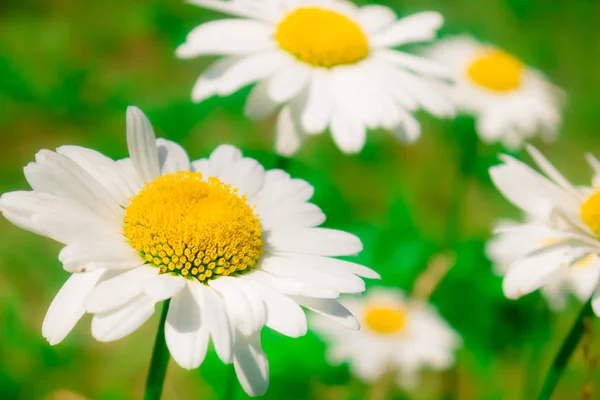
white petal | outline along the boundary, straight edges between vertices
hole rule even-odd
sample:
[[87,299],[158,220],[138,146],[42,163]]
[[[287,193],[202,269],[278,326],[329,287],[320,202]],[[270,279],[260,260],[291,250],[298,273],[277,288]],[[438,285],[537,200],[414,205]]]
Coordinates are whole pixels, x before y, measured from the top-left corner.
[[238,334],[234,352],[234,366],[239,382],[247,394],[251,396],[260,396],[264,394],[268,388],[269,378],[269,373],[268,362],[260,343],[260,331],[250,336]]
[[408,143],[412,143],[419,139],[421,132],[421,127],[419,123],[412,115],[407,112],[403,110],[399,109],[401,116],[401,122],[397,127],[392,127],[391,132],[396,136],[398,140]]
[[264,169],[260,163],[253,159],[249,158],[244,158],[224,168],[220,174],[219,172],[219,178],[224,182],[232,185],[233,188],[237,188],[240,195],[245,194],[249,197],[253,196],[262,186],[264,179]]
[[[294,255],[293,257],[303,260],[306,264],[310,264],[315,268],[325,271],[329,270],[335,273],[352,273],[362,277],[373,279],[380,279],[380,275],[378,273],[371,269],[362,265],[347,261],[334,258],[317,256],[303,255]],[[290,255],[286,255],[287,257],[291,257]]]
[[286,179],[282,179],[275,182],[266,182],[262,189],[252,200],[257,206],[257,211],[259,214],[276,206],[284,202],[293,203],[301,203],[309,200],[314,193],[314,188],[306,181],[298,179],[290,179],[288,176]]
[[220,59],[211,64],[197,80],[194,85],[192,91],[192,100],[197,103],[202,101],[216,94],[219,86],[220,80],[223,76],[231,67],[239,62],[243,58],[240,56],[228,56]]
[[111,195],[122,207],[126,207],[129,203],[129,198],[135,194],[135,188],[130,186],[125,176],[123,176],[122,169],[118,163],[98,152],[94,150],[76,146],[62,146],[57,149],[57,153],[67,156],[85,170],[108,191]]
[[181,146],[171,141],[163,139],[157,139],[156,142],[158,149],[159,166],[162,174],[173,173],[181,171],[190,171],[190,161],[186,152]]
[[310,77],[311,69],[303,63],[296,62],[289,66],[281,69],[272,75],[268,81],[268,94],[271,99],[278,103],[287,102],[300,93],[307,83]]
[[301,307],[288,297],[258,282],[249,282],[254,285],[262,300],[266,309],[266,326],[287,336],[295,338],[305,335],[307,331],[307,323],[305,314]]
[[261,120],[274,113],[279,105],[279,103],[273,100],[268,94],[269,80],[262,80],[253,87],[247,99],[244,110],[244,114],[249,118],[255,120]]
[[64,247],[59,254],[59,260],[62,262],[65,269],[70,272],[82,272],[89,271],[100,268],[115,269],[126,269],[135,267],[143,264],[144,262],[137,251],[124,241],[108,241],[74,242]]
[[434,61],[428,60],[428,59],[403,52],[394,50],[383,49],[378,51],[375,55],[376,58],[380,58],[397,65],[411,70],[419,74],[427,75],[432,77],[446,79],[453,79],[453,74],[450,69]]
[[501,165],[490,168],[489,174],[493,182],[503,195],[512,203],[530,215],[545,219],[554,205],[562,204],[565,198],[565,196],[560,188],[538,173],[523,163],[510,157],[506,156],[502,158],[505,163]]
[[300,126],[299,122],[294,119],[290,106],[286,105],[281,110],[277,118],[276,131],[276,140],[275,149],[277,154],[287,157],[293,156],[299,149],[303,141],[305,135]]
[[216,351],[220,359],[225,363],[232,363],[233,342],[232,331],[229,325],[229,320],[223,300],[214,290],[199,283],[189,287],[191,288],[194,294],[203,311],[203,324],[210,333]]
[[103,313],[120,308],[131,301],[141,293],[144,281],[155,277],[158,273],[158,269],[150,266],[142,266],[120,274],[115,276],[101,282],[89,292],[84,305],[87,312],[94,313]]
[[364,146],[366,141],[366,126],[357,118],[353,115],[338,108],[333,114],[330,127],[333,139],[340,150],[347,154],[354,154],[360,152]]
[[292,61],[288,55],[281,52],[270,52],[246,57],[240,60],[229,68],[225,72],[219,81],[217,89],[217,94],[224,96],[230,95],[243,87],[256,81],[260,80],[269,76],[280,68],[284,66]]
[[360,8],[357,17],[359,24],[364,27],[365,30],[371,33],[375,33],[389,26],[396,21],[396,16],[393,10],[388,7],[377,5],[367,5]]
[[155,302],[143,295],[139,295],[122,307],[110,312],[95,314],[92,320],[92,334],[95,339],[102,342],[108,342],[120,339],[132,333],[151,317],[155,308]]
[[275,251],[283,252],[300,253],[328,256],[333,256],[354,255],[362,251],[362,244],[359,238],[347,232],[332,229],[322,228],[305,228],[301,229],[291,229],[272,231],[268,232],[266,236],[266,244]]
[[299,304],[311,310],[331,319],[345,327],[352,330],[360,330],[360,324],[352,314],[350,311],[349,311],[337,301],[332,299],[319,299],[301,296],[289,296]]
[[32,191],[17,191],[3,194],[0,198],[0,210],[5,218],[20,228],[51,238],[62,243],[67,243],[77,240],[95,240],[118,235],[118,227],[114,226],[110,221],[106,221],[97,216],[87,209],[75,202],[46,193],[39,193]]
[[55,345],[61,342],[70,332],[85,312],[84,305],[84,300],[87,295],[100,279],[104,271],[99,270],[87,273],[77,274],[72,274],[59,291],[52,302],[46,314],[42,327],[42,334],[48,341],[50,345]]
[[515,299],[535,291],[555,277],[561,266],[568,266],[568,256],[563,248],[559,248],[554,250],[547,250],[528,256],[513,263],[510,267],[503,281],[503,288],[505,296],[510,299]]
[[185,43],[180,46],[176,49],[176,55],[181,58],[191,58],[200,55],[206,55],[253,54],[257,52],[262,52],[274,48],[275,45],[273,41],[271,28],[267,24],[258,21],[238,19],[222,19],[205,23],[193,29],[188,35]]
[[341,293],[362,293],[365,289],[365,285],[363,280],[348,271],[325,270],[318,265],[314,265],[300,258],[280,256],[263,256],[260,261],[258,268],[274,275],[303,282],[310,284],[327,288],[331,288]]
[[160,175],[158,155],[155,134],[150,122],[144,114],[139,108],[130,105],[127,109],[126,121],[127,119],[127,140],[129,152],[134,168],[141,179],[146,183],[151,181]]
[[333,83],[329,71],[322,69],[318,69],[313,72],[309,85],[308,94],[305,107],[300,117],[302,126],[307,133],[314,134],[324,131],[329,123],[334,104]]
[[188,0],[189,3],[197,5],[201,7],[207,8],[243,18],[247,18],[268,21],[272,21],[268,16],[261,13],[248,7],[243,7],[240,5],[245,5],[244,2],[236,1],[208,0]]
[[265,229],[272,230],[290,228],[311,228],[320,225],[325,221],[326,217],[319,207],[311,203],[303,203],[299,204],[283,204],[280,206],[260,215],[260,219]]
[[201,310],[197,301],[190,290],[187,284],[171,301],[169,307],[165,327],[165,337],[168,349],[174,360],[182,367],[186,369],[193,369],[198,367],[203,361],[206,355],[209,338],[209,332],[202,322]]
[[[578,193],[570,182],[544,157],[535,147],[531,145],[527,145],[527,150],[536,163],[545,174],[557,184],[566,191],[570,193],[576,197],[580,197]],[[583,197],[581,200],[584,201]]]
[[438,30],[443,25],[443,17],[438,12],[421,12],[403,18],[399,20],[390,27],[374,37],[372,41],[372,45],[378,47],[392,47],[401,45],[406,43],[428,41],[434,39]]
[[161,274],[141,282],[143,292],[150,298],[157,302],[163,301],[173,297],[185,286],[185,278],[167,273],[168,274]]
[[300,295],[321,298],[339,298],[340,293],[332,288],[326,288],[311,284],[307,284],[297,280],[284,278],[267,273],[259,270],[255,270],[250,273],[245,274],[244,278],[254,282],[258,282],[282,293],[288,295]]
[[31,163],[24,168],[24,174],[35,192],[47,193],[74,201],[101,217],[113,221],[120,221],[123,217],[123,209],[105,188],[85,170],[67,156],[46,150],[42,150],[36,154],[36,162]]
[[210,281],[208,285],[220,293],[224,300],[225,304],[235,326],[245,335],[249,335],[260,330],[264,324],[265,320],[265,311],[261,299],[256,294],[252,288],[248,288],[246,283],[239,279],[231,277],[222,277]]
[[242,158],[242,154],[240,150],[233,146],[229,145],[219,145],[211,154],[209,158],[211,165],[212,172],[216,175],[219,175],[224,169],[240,160]]

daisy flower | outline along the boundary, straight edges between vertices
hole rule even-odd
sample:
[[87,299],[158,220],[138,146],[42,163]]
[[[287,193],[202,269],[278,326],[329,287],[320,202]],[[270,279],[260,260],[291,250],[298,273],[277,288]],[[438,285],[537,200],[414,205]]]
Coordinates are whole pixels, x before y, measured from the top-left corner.
[[461,338],[441,317],[431,305],[406,298],[401,290],[388,288],[370,288],[362,298],[345,298],[342,303],[362,322],[362,329],[358,331],[347,331],[316,314],[313,319],[315,330],[322,336],[329,346],[328,357],[332,364],[349,363],[352,374],[371,384],[390,371],[397,373],[397,382],[399,386],[406,388],[414,387],[418,382],[419,374],[425,367],[440,370],[449,368],[455,361],[455,350],[462,345]]
[[446,87],[459,110],[476,116],[476,128],[481,140],[487,143],[500,142],[507,148],[513,150],[519,149],[524,142],[538,134],[546,142],[555,141],[561,120],[561,107],[565,96],[560,89],[550,83],[542,73],[530,67],[514,56],[492,45],[480,43],[470,36],[459,36],[441,40],[427,50],[427,56],[453,70],[455,85]]
[[[528,145],[527,150],[545,176],[535,171],[524,163],[506,155],[501,156],[502,164],[490,168],[490,175],[495,185],[508,200],[532,218],[530,222],[504,227],[500,231],[516,240],[528,237],[519,244],[505,247],[512,247],[513,255],[506,253],[503,258],[512,260],[503,282],[504,293],[508,298],[515,299],[547,285],[567,268],[574,270],[590,264],[597,265],[597,255],[600,249],[600,163],[591,155],[587,157],[596,175],[590,186],[574,186],[535,148]],[[589,285],[595,289],[598,283],[597,273],[594,268],[588,271]],[[600,293],[596,288],[592,304],[596,314],[600,314]],[[531,244],[533,248],[527,248],[527,243]]]
[[[487,257],[494,263],[493,267],[497,275],[505,275],[513,263],[544,246],[556,242],[556,238],[552,237],[552,232],[543,224],[537,223],[531,217],[526,223],[509,220],[501,220],[496,225],[497,235],[488,241],[486,248]],[[595,255],[589,255],[576,262],[570,267],[566,265],[561,266],[554,276],[543,285],[540,290],[552,310],[557,311],[561,310],[565,307],[568,295],[572,293],[582,302],[587,301],[592,294],[600,277],[600,259]]]
[[420,125],[411,114],[420,107],[437,116],[454,116],[453,104],[439,90],[438,82],[449,77],[448,71],[431,61],[392,48],[406,44],[432,40],[443,23],[443,17],[435,12],[424,12],[398,19],[391,9],[377,5],[357,6],[345,0],[274,0],[253,1],[189,0],[194,4],[238,17],[207,22],[193,29],[175,53],[181,58],[191,58],[202,55],[224,56],[211,65],[198,79],[192,90],[192,100],[199,102],[213,95],[226,96],[249,84],[256,83],[247,100],[245,112],[252,119],[262,119],[278,111],[276,127],[276,152],[289,157],[296,152],[307,135],[319,134],[329,128],[336,144],[345,153],[358,153],[364,146],[367,129],[386,128],[402,141],[413,142],[420,136]]
[[331,257],[360,253],[362,245],[358,237],[342,231],[317,227],[326,220],[323,211],[309,202],[314,188],[303,180],[294,179],[282,170],[265,171],[257,161],[245,157],[233,146],[221,145],[208,158],[190,162],[185,151],[173,142],[156,138],[149,122],[139,109],[131,107],[127,111],[127,138],[130,158],[114,161],[93,150],[74,146],[59,147],[56,151],[42,150],[36,156],[36,161],[25,167],[25,176],[34,190],[8,193],[0,197],[0,208],[7,219],[16,225],[66,244],[59,255],[65,269],[73,273],[54,300],[44,322],[43,334],[53,344],[61,341],[86,311],[94,314],[91,325],[93,337],[101,341],[113,341],[132,333],[153,314],[156,302],[171,299],[165,326],[165,340],[172,356],[184,369],[196,368],[203,362],[210,339],[223,363],[233,363],[240,383],[249,395],[261,395],[267,390],[269,376],[267,360],[260,343],[260,331],[264,325],[292,338],[304,335],[307,329],[306,316],[301,306],[323,315],[350,329],[359,329],[359,322],[335,299],[342,293],[356,293],[364,291],[364,282],[359,276],[378,278],[378,274],[363,266]]

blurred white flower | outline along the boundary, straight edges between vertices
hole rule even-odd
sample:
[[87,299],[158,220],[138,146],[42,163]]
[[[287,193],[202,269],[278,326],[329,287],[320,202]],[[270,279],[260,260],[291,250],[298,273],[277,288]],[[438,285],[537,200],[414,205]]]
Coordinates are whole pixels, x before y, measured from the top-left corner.
[[321,133],[329,128],[336,144],[345,153],[358,153],[364,146],[367,129],[386,128],[402,141],[413,142],[420,136],[420,126],[411,113],[421,107],[437,116],[454,116],[454,106],[439,88],[438,81],[449,78],[449,72],[430,60],[393,49],[401,45],[432,40],[443,23],[443,17],[435,12],[424,12],[398,19],[391,9],[377,5],[358,7],[346,0],[272,0],[254,1],[190,0],[194,4],[223,12],[240,18],[218,20],[202,24],[191,31],[176,53],[179,58],[190,58],[202,55],[223,55],[198,78],[192,92],[193,101],[199,102],[214,95],[227,96],[247,85],[258,82],[249,95],[244,112],[252,119],[262,119],[279,110],[276,137],[276,152],[288,156],[297,152],[306,136]]
[[441,40],[427,50],[427,55],[433,60],[451,69],[454,74],[455,85],[447,87],[459,111],[474,115],[477,119],[476,128],[481,140],[487,143],[500,142],[509,149],[514,150],[521,148],[524,142],[538,134],[546,142],[555,141],[561,120],[561,109],[566,97],[562,90],[550,83],[542,73],[526,65],[515,57],[492,45],[480,43],[471,37],[462,35]]
[[[506,274],[514,263],[545,246],[556,242],[556,238],[551,237],[552,233],[543,223],[536,223],[532,218],[523,223],[510,220],[500,220],[496,225],[497,234],[486,245],[487,256],[492,260],[495,273],[502,276]],[[560,267],[553,277],[546,282],[540,289],[542,294],[548,302],[551,309],[558,311],[565,307],[568,295],[572,293],[582,302],[587,301],[592,294],[600,277],[600,258],[596,255],[588,255],[570,266],[564,265]]]
[[166,343],[173,358],[184,368],[197,368],[204,359],[210,338],[219,357],[225,364],[233,361],[239,381],[249,395],[261,395],[267,390],[269,376],[267,360],[260,343],[260,331],[264,325],[292,338],[304,335],[307,327],[303,306],[336,321],[347,328],[358,329],[359,324],[349,311],[335,300],[342,293],[358,293],[364,290],[363,276],[378,278],[376,273],[363,266],[330,257],[357,254],[363,247],[357,236],[341,231],[317,227],[326,217],[318,207],[308,202],[313,193],[313,187],[303,180],[293,179],[283,170],[266,171],[255,159],[245,158],[234,146],[220,145],[209,158],[190,162],[186,153],[178,144],[156,138],[150,123],[139,109],[131,106],[127,112],[127,136],[130,158],[116,162],[93,150],[74,146],[59,147],[57,151],[41,150],[23,172],[34,191],[11,192],[0,197],[0,209],[6,219],[23,228],[54,239],[66,245],[58,255],[66,270],[73,273],[54,300],[44,322],[43,334],[53,345],[63,339],[86,311],[92,313],[92,335],[100,341],[113,341],[128,335],[144,323],[153,313],[157,302],[171,299],[165,326]]
[[318,315],[313,316],[314,328],[328,344],[328,359],[333,365],[348,361],[352,374],[369,383],[373,383],[385,374],[391,372],[397,373],[397,382],[400,387],[412,388],[419,382],[420,372],[425,368],[440,370],[447,369],[455,363],[455,352],[462,344],[461,338],[442,318],[432,306],[423,302],[406,298],[401,290],[389,288],[370,288],[361,299],[347,297],[342,300],[343,304],[358,318],[362,326],[360,331],[351,331],[345,330]]
[[[494,183],[506,198],[532,218],[530,222],[505,226],[496,230],[510,242],[504,245],[507,249],[512,248],[513,254],[507,253],[502,256],[502,263],[510,262],[503,284],[504,292],[508,298],[515,299],[534,291],[554,281],[569,268],[573,270],[567,274],[569,279],[573,279],[572,274],[585,273],[592,289],[587,286],[575,289],[577,293],[595,289],[598,283],[597,265],[600,248],[600,187],[599,183],[600,165],[596,159],[589,154],[588,159],[595,173],[592,186],[573,186],[561,175],[537,149],[528,145],[527,150],[538,166],[547,177],[538,173],[525,164],[509,156],[501,155],[503,163],[490,169],[490,175]],[[600,314],[600,293],[596,288],[592,304],[596,314]],[[586,266],[593,267],[586,271],[576,271]]]

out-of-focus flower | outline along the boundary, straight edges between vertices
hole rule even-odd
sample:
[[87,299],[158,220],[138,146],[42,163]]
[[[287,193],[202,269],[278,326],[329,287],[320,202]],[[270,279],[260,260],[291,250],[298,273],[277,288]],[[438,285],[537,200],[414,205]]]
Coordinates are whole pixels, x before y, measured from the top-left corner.
[[58,255],[65,269],[73,274],[53,301],[44,324],[44,335],[54,345],[69,332],[85,311],[95,314],[92,320],[92,335],[100,341],[116,340],[133,332],[153,314],[156,302],[171,299],[165,326],[166,343],[174,359],[184,368],[197,368],[204,359],[210,338],[220,359],[227,364],[233,362],[240,383],[251,396],[266,392],[269,377],[267,360],[260,343],[260,331],[264,325],[292,338],[304,335],[307,327],[303,306],[336,321],[347,328],[358,329],[359,324],[350,312],[335,300],[342,293],[358,293],[364,290],[363,276],[379,278],[375,272],[363,266],[330,257],[356,254],[363,248],[360,239],[346,232],[318,227],[325,219],[323,212],[309,201],[314,188],[304,180],[293,179],[283,170],[266,171],[255,159],[245,158],[234,146],[220,145],[209,158],[190,162],[186,153],[178,144],[156,138],[148,120],[138,108],[130,107],[127,112],[127,136],[130,158],[116,162],[93,150],[74,146],[59,147],[56,152],[42,149],[36,156],[36,161],[25,167],[25,175],[34,191],[6,193],[0,199],[0,208],[7,219],[20,227],[57,240],[66,245]]
[[258,82],[249,95],[245,111],[250,118],[261,119],[279,110],[276,137],[276,151],[283,155],[294,155],[307,135],[319,134],[329,128],[336,144],[344,153],[357,153],[364,147],[367,129],[383,127],[403,141],[412,142],[420,136],[420,125],[410,113],[421,107],[437,116],[454,116],[454,108],[436,84],[449,76],[448,71],[430,60],[393,49],[404,44],[433,40],[444,20],[437,12],[424,12],[398,19],[391,9],[376,5],[358,7],[346,0],[274,0],[250,1],[192,0],[191,3],[239,17],[205,23],[192,30],[175,53],[183,59],[203,55],[223,55],[200,76],[192,91],[192,100],[199,102],[213,95],[226,96],[249,84]]
[[[486,248],[487,256],[494,262],[493,266],[496,274],[504,276],[513,264],[544,246],[556,242],[556,238],[551,237],[552,231],[543,224],[537,223],[532,219],[522,223],[510,220],[501,220],[496,225],[497,235],[488,241]],[[562,265],[555,274],[540,289],[552,309],[556,311],[562,310],[566,304],[567,296],[572,293],[582,302],[587,301],[592,294],[600,277],[600,259],[597,255],[591,254],[575,262],[572,266]]]
[[358,318],[362,325],[361,331],[350,331],[342,329],[318,315],[314,317],[314,327],[328,344],[328,357],[331,363],[336,364],[348,361],[352,373],[371,384],[388,372],[397,372],[397,382],[400,386],[410,388],[418,383],[420,372],[425,368],[440,370],[449,368],[455,361],[455,350],[463,344],[461,338],[442,318],[432,306],[426,303],[406,298],[401,290],[387,288],[373,288],[368,290],[362,298],[345,298],[342,303]]
[[[514,255],[503,282],[504,292],[508,298],[515,299],[527,294],[553,281],[568,268],[575,270],[589,263],[597,264],[597,255],[600,250],[600,193],[599,189],[600,163],[590,155],[588,159],[595,172],[592,186],[574,186],[567,181],[537,149],[528,145],[527,150],[546,177],[540,174],[525,164],[509,156],[501,155],[503,163],[490,169],[490,175],[496,186],[506,198],[532,218],[531,222],[506,226],[499,230],[511,240],[520,242],[505,247],[513,247]],[[596,313],[600,315],[600,297],[597,289],[592,304]],[[596,278],[589,283],[595,289],[598,283],[597,274],[590,270],[589,279]],[[503,260],[511,258],[511,254],[505,254]],[[528,245],[535,246],[535,249],[525,249]]]
[[561,89],[550,83],[541,72],[529,67],[517,58],[494,46],[481,43],[468,36],[459,36],[440,40],[426,51],[431,59],[453,70],[456,84],[448,87],[449,92],[459,110],[473,115],[477,118],[476,128],[481,140],[487,143],[500,142],[510,150],[520,149],[524,142],[538,134],[546,143],[555,140],[561,120],[561,109],[565,96]]

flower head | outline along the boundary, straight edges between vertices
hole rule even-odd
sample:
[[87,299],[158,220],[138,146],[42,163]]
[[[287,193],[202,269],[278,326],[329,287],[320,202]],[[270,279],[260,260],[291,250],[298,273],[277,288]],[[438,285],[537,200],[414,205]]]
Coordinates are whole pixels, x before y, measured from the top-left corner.
[[[596,175],[591,186],[573,186],[531,145],[526,149],[546,176],[541,175],[523,163],[509,156],[500,156],[503,163],[490,169],[490,175],[495,185],[507,199],[531,217],[531,221],[521,224],[505,226],[498,230],[512,240],[521,240],[518,246],[508,246],[504,259],[512,259],[503,282],[505,295],[509,298],[516,299],[542,287],[556,282],[558,276],[570,269],[569,274],[583,273],[580,268],[590,268],[585,271],[588,280],[585,292],[593,291],[598,285],[597,255],[600,250],[600,233],[598,222],[600,218],[599,186],[600,164],[592,155],[588,157]],[[596,289],[593,304],[596,314],[600,314],[600,298]],[[512,247],[512,255],[507,250]]]
[[260,343],[260,331],[264,325],[292,338],[304,335],[308,326],[302,306],[334,320],[350,329],[358,329],[359,324],[350,312],[335,300],[342,293],[357,293],[364,291],[364,282],[359,276],[378,278],[376,273],[363,266],[330,257],[356,254],[362,250],[361,240],[349,233],[318,227],[325,219],[323,212],[309,201],[314,189],[305,181],[292,178],[282,170],[265,171],[257,161],[245,157],[233,146],[221,145],[208,158],[191,162],[183,149],[175,143],[155,138],[151,125],[139,108],[130,107],[127,112],[127,136],[130,158],[114,161],[92,150],[74,146],[59,147],[56,152],[42,149],[24,171],[33,191],[8,193],[0,197],[0,207],[5,217],[16,225],[66,244],[59,255],[65,269],[73,273],[54,300],[44,321],[43,334],[53,344],[60,342],[86,311],[93,314],[92,335],[100,341],[116,340],[133,332],[153,314],[156,302],[171,299],[165,326],[165,338],[172,357],[184,368],[196,368],[203,362],[210,339],[221,361],[234,364],[240,383],[251,396],[266,392],[269,377],[267,360]]
[[525,141],[539,134],[544,141],[550,142],[556,138],[561,119],[560,111],[565,96],[560,89],[550,83],[541,72],[529,67],[525,63],[514,56],[494,46],[481,43],[468,36],[459,36],[441,40],[426,51],[430,58],[448,67],[453,71],[455,84],[446,88],[459,110],[474,115],[477,120],[477,130],[482,141],[487,143],[500,142],[509,149],[519,149]]
[[[499,275],[505,275],[511,268],[514,263],[518,263],[523,258],[543,247],[556,242],[557,239],[552,237],[552,231],[542,223],[537,223],[533,218],[529,218],[524,222],[502,220],[498,222],[495,229],[498,233],[486,244],[486,252],[488,256],[494,263],[494,270]],[[572,293],[583,303],[590,298],[600,278],[600,258],[596,255],[592,254],[575,262],[572,266],[564,265],[560,267],[553,277],[549,279],[540,288],[542,294],[548,302],[551,309],[558,311],[565,307],[568,295]]]
[[192,91],[193,100],[199,102],[213,95],[226,96],[251,83],[257,83],[250,93],[245,112],[250,118],[261,119],[278,110],[276,148],[281,155],[293,155],[307,135],[319,134],[329,128],[338,147],[346,153],[359,152],[365,144],[367,128],[384,128],[390,130],[400,139],[411,142],[420,136],[420,126],[410,113],[421,107],[438,116],[454,115],[454,108],[435,83],[448,78],[448,72],[433,62],[392,48],[401,45],[433,39],[444,20],[437,12],[424,12],[400,19],[387,7],[371,5],[360,8],[345,0],[288,1],[284,0],[247,1],[193,0],[194,4],[220,11],[240,18],[213,21],[201,25],[191,31],[176,53],[180,58],[190,58],[202,55],[223,55],[200,76]]
[[383,375],[390,372],[397,373],[397,383],[403,387],[411,387],[418,383],[419,373],[425,368],[440,370],[450,367],[455,361],[454,351],[461,345],[462,341],[455,331],[442,319],[433,307],[425,303],[407,298],[399,289],[373,288],[368,290],[363,298],[359,299],[347,297],[342,302],[358,318],[362,325],[361,331],[346,331],[319,316],[315,316],[314,326],[329,346],[328,355],[332,363],[348,362],[353,374],[368,382],[374,382]]

